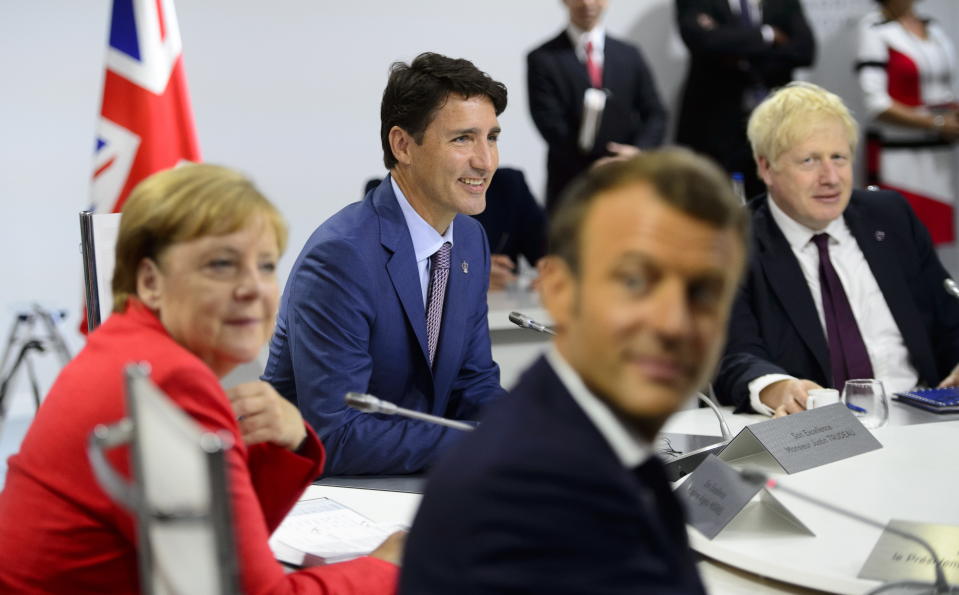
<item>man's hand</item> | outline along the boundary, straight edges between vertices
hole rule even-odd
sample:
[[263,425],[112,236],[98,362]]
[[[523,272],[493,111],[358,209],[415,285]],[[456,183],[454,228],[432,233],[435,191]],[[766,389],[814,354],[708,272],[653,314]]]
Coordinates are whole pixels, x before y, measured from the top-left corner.
[[373,557],[381,559],[399,566],[401,562],[405,546],[407,532],[403,531],[397,531],[391,535],[369,555]]
[[959,364],[957,364],[950,373],[950,374],[939,383],[938,388],[942,388],[959,386]]
[[299,448],[306,436],[306,427],[298,409],[275,391],[271,385],[262,381],[255,381],[239,385],[226,391],[237,417],[242,437],[247,445],[269,442],[293,450]]
[[760,401],[774,410],[774,418],[804,411],[806,407],[807,394],[808,390],[823,388],[812,380],[798,379],[786,379],[771,384],[760,391]]
[[516,266],[514,262],[508,255],[502,254],[491,254],[490,282],[490,290],[502,290],[517,279],[515,274]]
[[772,28],[773,32],[773,45],[784,45],[788,44],[790,40],[788,36],[780,29],[774,26],[770,28]]

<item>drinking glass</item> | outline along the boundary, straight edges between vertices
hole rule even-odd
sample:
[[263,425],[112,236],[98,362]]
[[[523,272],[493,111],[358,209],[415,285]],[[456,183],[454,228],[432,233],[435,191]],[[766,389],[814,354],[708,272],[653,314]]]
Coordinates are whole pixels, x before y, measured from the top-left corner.
[[847,407],[860,421],[866,428],[875,429],[887,424],[889,416],[889,399],[881,381],[874,379],[851,379],[846,382],[842,395],[842,401]]

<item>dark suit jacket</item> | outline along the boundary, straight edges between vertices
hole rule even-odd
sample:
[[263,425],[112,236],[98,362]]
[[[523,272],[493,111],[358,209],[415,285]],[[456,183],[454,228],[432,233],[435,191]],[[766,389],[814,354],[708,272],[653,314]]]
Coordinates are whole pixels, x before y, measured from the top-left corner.
[[525,373],[511,395],[491,408],[480,427],[469,435],[432,470],[423,499],[407,541],[400,582],[400,592],[411,595],[548,593],[552,595],[572,594],[703,593],[686,537],[683,512],[670,490],[660,464],[653,465],[654,476],[643,478],[623,466],[609,445],[568,392],[545,359],[541,358]]
[[492,361],[486,299],[490,265],[486,238],[481,226],[468,215],[455,217],[451,267],[435,365],[431,370],[427,353],[425,312],[411,237],[390,183],[383,183],[364,198],[333,215],[314,232],[297,258],[286,286],[264,376],[284,397],[298,405],[305,419],[318,431],[329,453],[326,475],[406,473],[421,471],[457,436],[457,432],[406,418],[366,414],[346,407],[343,398],[347,391],[367,392],[407,408],[458,419],[476,420],[484,403],[501,394],[498,366]]
[[[743,105],[744,91],[757,82],[769,90],[782,86],[791,80],[794,68],[812,65],[815,55],[815,41],[798,0],[763,0],[763,23],[780,29],[790,39],[785,45],[772,45],[765,42],[759,27],[748,27],[740,24],[739,15],[733,13],[727,0],[675,0],[679,30],[690,55],[688,70],[683,90],[676,138],[676,142],[712,157],[730,172],[739,171],[755,180],[755,167],[745,133],[748,114]],[[716,24],[711,29],[703,27],[699,20],[699,15],[707,15]],[[746,191],[756,192],[754,185]]]
[[474,216],[483,226],[489,240],[491,254],[507,254],[515,263],[521,253],[532,266],[544,256],[546,247],[546,222],[544,212],[531,193],[521,170],[499,167],[493,177],[487,192],[486,209],[481,213]]
[[[750,261],[744,282],[734,304],[730,322],[728,341],[715,385],[720,401],[737,406],[737,411],[750,411],[747,385],[751,380],[768,373],[783,373],[815,381],[823,386],[830,386],[832,377],[826,337],[798,262],[768,209],[767,198],[763,196],[749,203],[754,210]],[[959,360],[959,303],[943,290],[943,280],[949,276],[936,255],[928,233],[901,195],[888,191],[855,191],[843,217],[864,255],[902,335],[921,383],[935,387]]]
[[534,50],[527,56],[529,105],[534,122],[548,146],[546,206],[550,211],[560,193],[571,180],[597,159],[608,154],[604,147],[611,141],[647,148],[658,146],[663,140],[666,129],[666,111],[661,102],[651,72],[638,48],[606,35],[604,49],[603,86],[608,92],[605,110],[592,153],[583,153],[577,144],[582,117],[584,93],[590,86],[586,67],[577,57],[567,33],[565,29],[554,38]]

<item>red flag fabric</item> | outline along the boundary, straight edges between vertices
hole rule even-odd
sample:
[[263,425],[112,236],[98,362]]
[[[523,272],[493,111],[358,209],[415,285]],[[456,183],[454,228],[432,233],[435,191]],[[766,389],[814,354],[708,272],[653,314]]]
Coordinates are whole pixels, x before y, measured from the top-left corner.
[[[173,0],[113,0],[101,115],[98,123],[91,192],[91,208],[98,213],[119,212],[132,189],[142,180],[155,172],[170,168],[183,161],[199,162],[201,158],[187,89],[182,57],[182,46]],[[87,333],[85,308],[80,332]]]

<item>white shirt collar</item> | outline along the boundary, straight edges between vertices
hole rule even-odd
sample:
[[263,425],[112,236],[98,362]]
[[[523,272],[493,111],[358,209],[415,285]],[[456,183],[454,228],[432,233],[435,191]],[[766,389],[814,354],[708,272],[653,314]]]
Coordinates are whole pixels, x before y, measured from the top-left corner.
[[438,250],[444,242],[453,243],[453,221],[442,236],[424,219],[413,208],[392,176],[389,177],[392,188],[405,219],[412,240],[416,262],[420,262],[428,258]]
[[591,30],[587,32],[582,30],[570,22],[566,30],[568,36],[580,60],[585,62],[585,50],[587,41],[591,41],[593,45],[594,58],[598,58],[601,62],[602,60],[605,44],[605,25],[599,24]]
[[821,231],[814,230],[794,220],[780,208],[773,198],[772,194],[768,193],[767,200],[771,214],[775,222],[782,232],[791,248],[795,252],[804,249],[809,243],[814,235],[821,233],[827,233],[833,242],[842,243],[852,238],[851,233],[848,229],[842,216],[833,220]]
[[628,427],[606,403],[594,395],[586,386],[578,374],[566,361],[555,346],[551,345],[545,354],[547,361],[552,367],[564,386],[600,433],[606,440],[625,468],[633,469],[646,461],[652,454],[652,447],[637,432]]

